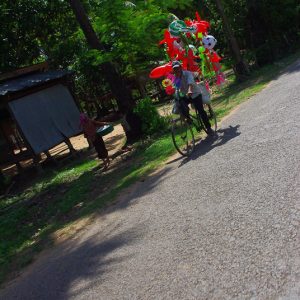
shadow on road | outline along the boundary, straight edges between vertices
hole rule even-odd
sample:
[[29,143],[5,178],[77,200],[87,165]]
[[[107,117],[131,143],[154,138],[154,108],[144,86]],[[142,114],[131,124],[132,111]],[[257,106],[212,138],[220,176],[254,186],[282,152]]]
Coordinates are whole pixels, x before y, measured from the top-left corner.
[[72,298],[78,295],[89,295],[89,290],[92,290],[92,286],[104,281],[106,276],[115,268],[120,268],[120,264],[125,261],[133,258],[134,253],[124,255],[123,248],[130,246],[137,240],[140,235],[144,234],[143,225],[139,229],[134,228],[121,232],[117,231],[120,225],[114,225],[111,230],[107,230],[104,236],[100,238],[96,235],[92,236],[84,242],[78,245],[67,242],[61,245],[48,255],[44,256],[34,267],[29,274],[24,274],[22,280],[19,280],[17,287],[13,284],[5,290],[5,294],[1,294],[1,299],[20,299],[24,300],[41,299],[54,299],[59,300]]
[[235,125],[237,126],[230,126],[227,128],[223,128],[218,130],[216,135],[214,136],[208,136],[197,144],[196,143],[195,148],[191,156],[185,158],[179,157],[167,163],[170,164],[182,159],[182,160],[178,167],[179,168],[188,162],[192,160],[194,160],[200,157],[201,156],[203,156],[210,151],[215,148],[223,145],[234,138],[240,135],[239,129],[240,125]]
[[280,75],[282,74],[286,74],[284,73],[288,74],[295,73],[300,71],[300,60],[299,58],[296,62],[291,65],[290,65],[285,69],[282,71]]
[[[7,285],[0,293],[0,299],[20,299],[24,300],[29,299],[66,299],[70,298],[77,294],[84,294],[89,289],[88,282],[93,285],[98,281],[109,275],[112,268],[117,268],[125,259],[131,259],[131,255],[122,255],[124,249],[137,241],[147,230],[147,220],[140,224],[139,227],[120,232],[119,228],[124,220],[114,221],[108,225],[114,227],[109,231],[107,226],[96,233],[98,234],[88,238],[85,242],[79,243],[75,240],[70,239],[68,242],[62,242],[41,257],[31,259],[36,262],[28,269],[24,275]],[[68,217],[65,221],[61,218],[61,223],[76,221],[80,217],[89,216],[93,211],[95,214],[95,219],[100,215],[105,219],[111,214],[121,210],[125,209],[138,201],[144,201],[144,199],[140,199],[138,195],[150,194],[161,181],[175,175],[169,172],[171,167],[167,167],[155,173],[155,176],[146,177],[142,177],[139,184],[133,189],[122,190],[120,196],[114,204],[109,201],[110,205],[104,210],[96,211],[96,207],[102,207],[98,204],[95,208],[95,203],[103,201],[103,209],[108,199],[97,198],[91,194],[87,199],[81,199],[77,189],[75,192],[79,195],[75,199],[73,212],[69,212]],[[106,183],[103,177],[95,177],[96,168],[80,176],[74,183],[76,188],[81,180],[89,182],[93,179],[93,184],[101,185],[105,185]],[[56,241],[55,235],[50,234],[55,231],[51,226],[53,225],[48,223],[49,227],[49,246]],[[42,205],[43,210],[48,211],[48,203],[45,198],[45,201],[40,201],[32,202],[31,205]],[[80,214],[76,213],[76,209],[78,201],[83,201],[86,210],[83,209]],[[39,224],[44,227],[48,219],[39,214]],[[27,239],[27,236],[14,242],[15,243],[20,243]],[[55,205],[59,207],[59,202],[60,196],[55,201]],[[25,248],[23,258],[31,248]],[[75,285],[80,286],[80,290],[73,290]],[[29,235],[35,233],[34,229],[26,233]],[[39,245],[39,239],[37,236],[37,245]],[[118,258],[112,259],[111,255]],[[134,190],[135,196],[131,195]],[[122,172],[122,168],[117,171]]]

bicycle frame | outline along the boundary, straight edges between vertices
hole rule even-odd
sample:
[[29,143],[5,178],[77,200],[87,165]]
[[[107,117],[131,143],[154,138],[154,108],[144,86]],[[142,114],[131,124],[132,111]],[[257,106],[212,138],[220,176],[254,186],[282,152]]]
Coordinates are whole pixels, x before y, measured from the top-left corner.
[[[200,132],[203,128],[205,131],[205,128],[203,122],[196,109],[194,109],[196,113],[196,116],[192,115],[189,110],[185,116],[185,114],[180,112],[180,118],[184,119],[185,121],[189,123],[188,119],[190,119],[192,122],[197,131]],[[178,88],[176,88],[174,96],[175,96],[175,98],[174,100],[179,102],[180,104],[180,101],[184,101],[185,96],[182,96]],[[177,118],[174,120],[176,121],[179,119]],[[189,105],[187,104],[186,104],[187,106]]]

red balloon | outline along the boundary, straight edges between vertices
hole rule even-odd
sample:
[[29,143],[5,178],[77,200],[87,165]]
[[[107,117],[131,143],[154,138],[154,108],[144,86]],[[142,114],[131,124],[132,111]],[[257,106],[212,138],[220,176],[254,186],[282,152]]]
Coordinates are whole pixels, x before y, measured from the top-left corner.
[[190,27],[191,26],[193,25],[193,21],[192,21],[189,19],[188,19],[184,21],[186,25]]
[[184,50],[180,52],[178,52],[176,59],[177,60],[183,61],[185,57],[185,50]]
[[164,76],[168,73],[172,71],[172,67],[171,63],[169,63],[155,68],[151,71],[149,77],[153,79],[159,78]]
[[216,52],[213,52],[213,54],[211,58],[210,57],[211,62],[218,62],[222,59],[221,58]]
[[159,42],[159,45],[161,45],[165,43],[169,46],[171,43],[172,45],[174,41],[178,39],[176,38],[171,37],[171,36],[168,30],[165,30],[164,35],[164,39]]
[[168,95],[171,95],[175,93],[175,88],[172,86],[168,86],[168,88],[167,86],[165,90]]
[[188,58],[184,57],[182,60],[182,68],[185,70],[189,69],[188,68]]
[[216,62],[212,64],[213,66],[214,71],[217,72],[221,69],[221,67],[220,63],[216,63]]

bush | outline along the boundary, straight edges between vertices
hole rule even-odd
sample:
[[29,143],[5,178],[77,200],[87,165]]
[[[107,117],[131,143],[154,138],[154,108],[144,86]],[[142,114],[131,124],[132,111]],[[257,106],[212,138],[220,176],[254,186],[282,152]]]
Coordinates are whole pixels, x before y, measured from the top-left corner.
[[153,134],[165,131],[167,127],[167,122],[165,118],[159,115],[158,111],[157,110],[152,102],[150,98],[145,98],[143,99],[138,101],[138,102],[135,108],[134,107],[134,112],[139,116],[142,122],[142,130],[144,134],[149,135],[153,135]]

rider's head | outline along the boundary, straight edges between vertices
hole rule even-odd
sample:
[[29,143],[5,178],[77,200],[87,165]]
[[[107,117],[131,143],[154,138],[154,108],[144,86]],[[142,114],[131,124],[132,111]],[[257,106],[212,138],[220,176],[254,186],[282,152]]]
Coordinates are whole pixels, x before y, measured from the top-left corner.
[[180,76],[182,72],[182,67],[180,62],[175,60],[175,61],[172,62],[172,68],[176,77]]

